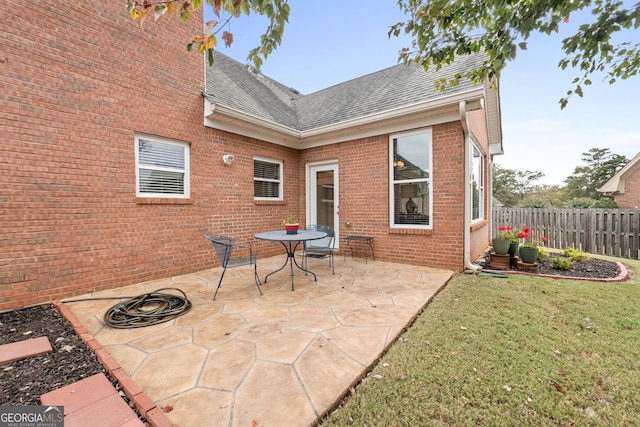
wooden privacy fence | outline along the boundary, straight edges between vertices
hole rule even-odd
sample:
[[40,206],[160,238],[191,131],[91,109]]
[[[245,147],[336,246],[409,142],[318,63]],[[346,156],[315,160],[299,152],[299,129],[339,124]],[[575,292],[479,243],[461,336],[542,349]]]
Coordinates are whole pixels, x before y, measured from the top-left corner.
[[525,226],[531,227],[531,233],[548,238],[546,246],[557,249],[565,249],[569,247],[575,247],[585,252],[632,259],[640,259],[640,209],[549,209],[527,208],[513,208],[495,207],[493,211],[493,218],[492,231],[494,237],[500,225],[508,225],[519,229]]

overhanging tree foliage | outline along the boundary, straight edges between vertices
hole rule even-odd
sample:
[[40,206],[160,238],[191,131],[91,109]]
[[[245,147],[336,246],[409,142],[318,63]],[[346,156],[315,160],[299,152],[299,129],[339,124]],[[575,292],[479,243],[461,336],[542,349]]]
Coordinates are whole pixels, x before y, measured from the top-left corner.
[[[264,59],[281,44],[284,28],[289,19],[290,7],[287,0],[205,0],[207,4],[211,6],[215,14],[221,20],[213,20],[205,23],[204,33],[195,34],[186,46],[189,51],[194,50],[206,54],[210,67],[214,62],[214,50],[218,43],[218,35],[222,32],[220,37],[228,47],[233,43],[233,35],[228,29],[230,20],[244,15],[258,14],[266,16],[269,21],[267,28],[260,38],[260,45],[250,51],[248,57],[259,70]],[[203,6],[203,0],[134,0],[126,2],[127,10],[132,18],[142,23],[148,15],[152,15],[156,20],[166,14],[177,13],[183,21],[187,20],[193,12]]]
[[[397,0],[398,5],[409,19],[390,26],[389,37],[405,33],[413,38],[412,46],[402,49],[399,58],[405,62],[417,62],[427,69],[432,65],[438,68],[453,61],[456,55],[485,51],[488,59],[478,68],[435,83],[441,89],[449,85],[457,85],[460,80],[466,78],[478,83],[499,76],[509,61],[515,60],[518,49],[527,49],[527,41],[531,34],[538,32],[548,35],[558,31],[561,25],[568,23],[573,13],[590,8],[594,22],[581,25],[575,34],[563,40],[562,48],[566,56],[557,65],[564,70],[569,66],[579,69],[579,74],[572,82],[574,86],[560,101],[561,108],[565,107],[573,93],[583,97],[583,87],[591,84],[590,76],[595,73],[605,73],[609,83],[637,75],[640,64],[640,43],[629,41],[614,44],[611,36],[625,29],[637,29],[640,25],[640,2],[627,8],[622,0],[567,0],[563,1],[531,0]],[[125,3],[132,19],[143,21],[150,14],[157,19],[166,14],[177,13],[184,21],[206,1],[221,20],[208,22],[203,33],[195,35],[186,47],[207,54],[209,65],[213,63],[218,34],[228,46],[233,42],[233,34],[228,31],[228,22],[232,18],[255,13],[267,16],[269,22],[258,46],[249,52],[248,59],[259,69],[268,55],[281,44],[284,28],[288,20],[290,8],[287,0],[130,0]]]
[[563,70],[569,66],[579,69],[579,75],[572,81],[575,87],[567,92],[567,96],[560,99],[561,108],[565,107],[571,94],[583,95],[583,87],[592,83],[589,78],[593,73],[602,72],[606,74],[610,83],[636,75],[640,64],[640,43],[624,42],[613,45],[612,36],[623,29],[637,29],[640,25],[640,2],[627,9],[623,1],[603,0],[548,1],[544,0],[490,0],[480,1],[458,0],[398,0],[399,7],[410,17],[407,21],[394,24],[388,34],[398,35],[404,32],[412,36],[414,40],[412,47],[403,49],[400,56],[404,61],[420,63],[426,68],[451,63],[456,55],[485,51],[487,59],[481,67],[455,76],[450,81],[442,80],[437,83],[441,86],[456,85],[462,77],[479,83],[493,77],[498,77],[508,62],[515,59],[518,49],[527,50],[527,40],[533,32],[540,32],[548,35],[559,30],[560,26],[569,22],[570,17],[576,12],[592,7],[593,23],[581,25],[574,35],[563,40],[562,49],[566,56],[558,64]]

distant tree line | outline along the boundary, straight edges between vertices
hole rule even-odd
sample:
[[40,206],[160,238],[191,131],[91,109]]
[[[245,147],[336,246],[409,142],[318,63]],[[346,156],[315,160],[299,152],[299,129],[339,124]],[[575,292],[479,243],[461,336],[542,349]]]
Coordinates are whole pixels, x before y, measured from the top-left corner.
[[608,148],[593,148],[581,155],[582,165],[575,168],[572,174],[564,180],[564,185],[548,185],[535,183],[545,175],[536,171],[524,171],[502,168],[497,162],[493,168],[493,196],[506,207],[553,208],[618,208],[612,196],[596,191],[602,186],[628,163],[629,159],[625,156],[612,153]]

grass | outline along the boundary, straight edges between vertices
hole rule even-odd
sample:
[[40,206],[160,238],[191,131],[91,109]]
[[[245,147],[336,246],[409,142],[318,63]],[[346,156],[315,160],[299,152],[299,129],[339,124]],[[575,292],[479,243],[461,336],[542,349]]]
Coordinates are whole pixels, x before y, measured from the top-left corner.
[[640,426],[640,261],[623,260],[633,277],[625,282],[601,283],[512,275],[507,278],[457,274],[426,308],[413,325],[387,352],[372,371],[346,400],[322,422],[323,426]]

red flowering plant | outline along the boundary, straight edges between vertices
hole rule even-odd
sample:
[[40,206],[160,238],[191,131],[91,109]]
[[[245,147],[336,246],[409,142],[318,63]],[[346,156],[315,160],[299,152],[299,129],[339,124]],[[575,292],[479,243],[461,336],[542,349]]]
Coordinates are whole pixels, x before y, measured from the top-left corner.
[[527,248],[538,248],[543,247],[547,240],[547,238],[543,236],[539,236],[536,234],[531,232],[530,228],[525,226],[518,234],[518,237],[524,240],[520,247]]
[[510,242],[517,243],[518,243],[518,237],[519,231],[518,229],[514,229],[510,226],[506,225],[500,225],[498,228],[498,232],[496,237],[500,239],[508,239],[512,241]]

